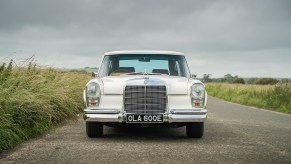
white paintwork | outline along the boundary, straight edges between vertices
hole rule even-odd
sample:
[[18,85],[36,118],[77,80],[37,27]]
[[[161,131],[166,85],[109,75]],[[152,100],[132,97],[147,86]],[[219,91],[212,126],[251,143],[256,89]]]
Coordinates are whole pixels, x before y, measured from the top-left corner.
[[110,55],[125,54],[159,54],[174,55],[184,55],[183,53],[174,51],[169,51],[153,50],[124,50],[122,51],[114,51],[106,52],[105,55]]
[[[87,83],[89,84],[91,82],[95,82],[99,84],[101,88],[101,93],[104,94],[123,94],[123,90],[125,82],[132,79],[145,77],[145,75],[127,75],[125,76],[110,76],[94,79],[93,79]],[[203,84],[198,80],[185,78],[185,77],[174,76],[160,75],[148,75],[146,77],[159,79],[165,81],[167,86],[167,90],[168,94],[189,94],[190,90],[190,87],[195,83],[199,83]]]
[[[132,79],[145,77],[145,75],[128,75],[124,76],[111,76],[93,79],[87,83],[94,82],[99,83],[101,90],[102,95],[100,100],[99,109],[117,109],[123,112],[123,93],[124,85],[127,81]],[[191,100],[190,95],[191,86],[195,83],[202,83],[198,80],[190,79],[183,77],[174,76],[158,75],[149,75],[146,77],[158,79],[162,80],[166,82],[168,97],[168,113],[172,109],[194,109],[191,104]]]
[[[146,76],[143,75],[129,75],[125,76],[111,76],[100,78],[102,79],[103,89],[103,94],[123,94],[123,90],[125,82],[129,80],[137,78],[142,78]],[[159,75],[150,75],[145,77],[159,79],[165,81],[167,86],[167,90],[168,94],[188,94],[188,85],[189,79],[184,77],[173,76]],[[94,81],[96,80],[91,80]]]
[[[205,85],[201,81],[190,78],[176,76],[160,75],[122,75],[120,76],[116,76],[98,77],[89,81],[87,84],[92,83],[90,82],[95,82],[99,84],[101,89],[101,95],[99,107],[94,108],[97,109],[114,109],[119,110],[123,113],[123,94],[126,81],[137,79],[144,78],[152,78],[161,80],[166,83],[168,98],[168,103],[167,112],[170,112],[173,108],[174,110],[197,109],[192,107],[190,93],[192,84],[199,83]],[[147,51],[142,50],[138,51],[114,51],[105,53],[105,55],[128,54],[152,54],[183,55],[183,53],[170,51]],[[204,108],[206,108],[207,94],[206,92],[205,96],[206,96],[205,104]]]

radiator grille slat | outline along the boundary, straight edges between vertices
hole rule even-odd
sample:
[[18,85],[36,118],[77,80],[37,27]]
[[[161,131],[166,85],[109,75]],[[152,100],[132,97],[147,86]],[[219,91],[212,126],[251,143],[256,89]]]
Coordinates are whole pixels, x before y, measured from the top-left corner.
[[126,86],[125,88],[125,92],[124,97],[125,95],[124,108],[126,112],[127,113],[144,114],[165,113],[166,109],[166,101],[167,97],[166,88],[165,86],[148,86],[144,85],[146,86]]

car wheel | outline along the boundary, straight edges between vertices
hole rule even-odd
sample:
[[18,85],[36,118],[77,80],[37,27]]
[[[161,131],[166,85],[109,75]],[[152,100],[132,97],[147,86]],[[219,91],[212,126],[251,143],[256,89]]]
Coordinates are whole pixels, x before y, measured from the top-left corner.
[[201,138],[203,136],[204,128],[204,122],[194,122],[190,123],[187,123],[186,128],[186,132],[188,137],[191,138]]
[[87,136],[92,138],[93,137],[101,137],[103,134],[103,124],[102,124],[98,122],[86,122],[86,130]]

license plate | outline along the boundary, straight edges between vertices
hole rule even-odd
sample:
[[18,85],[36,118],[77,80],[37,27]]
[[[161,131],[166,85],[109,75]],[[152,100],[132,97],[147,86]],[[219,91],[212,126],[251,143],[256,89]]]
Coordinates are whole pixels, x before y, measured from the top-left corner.
[[129,123],[163,123],[163,115],[161,114],[144,114],[140,115],[136,114],[127,114],[126,117],[126,122]]

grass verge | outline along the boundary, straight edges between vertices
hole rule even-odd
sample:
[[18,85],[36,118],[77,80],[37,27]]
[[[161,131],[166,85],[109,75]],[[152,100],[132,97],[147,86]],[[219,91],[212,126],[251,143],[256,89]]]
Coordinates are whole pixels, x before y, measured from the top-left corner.
[[216,83],[206,83],[206,89],[209,95],[229,101],[246,105],[254,106],[258,107],[272,110],[285,113],[291,113],[291,84],[280,84],[264,86],[260,85],[250,85],[238,84]]
[[81,112],[83,108],[83,103],[82,92],[86,83],[91,78],[90,74],[74,72],[64,72],[49,68],[48,69],[38,68],[35,64],[31,63],[25,67],[13,67],[11,62],[7,65],[4,63],[0,68],[0,153],[4,150],[9,149],[22,142],[28,139],[45,132],[57,124],[68,118],[75,118],[77,114]]

